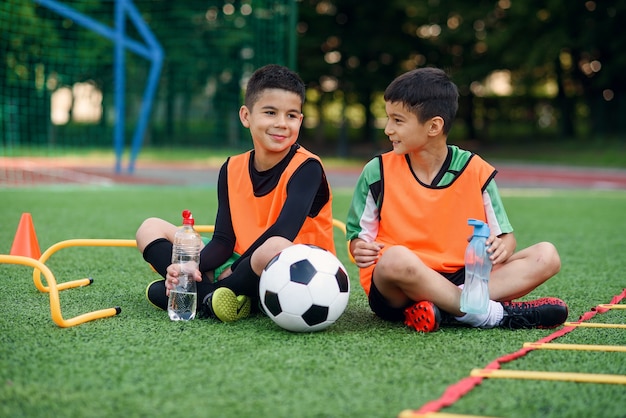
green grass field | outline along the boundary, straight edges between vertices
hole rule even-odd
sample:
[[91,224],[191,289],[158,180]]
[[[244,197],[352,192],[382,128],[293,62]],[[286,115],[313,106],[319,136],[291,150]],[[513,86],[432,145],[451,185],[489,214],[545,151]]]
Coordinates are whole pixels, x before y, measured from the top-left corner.
[[[354,266],[349,263],[343,242],[337,237],[339,253],[351,276],[352,290],[349,306],[340,320],[326,331],[310,334],[296,334],[283,331],[262,315],[232,324],[195,320],[188,323],[170,322],[166,313],[153,308],[144,297],[145,285],[157,278],[134,248],[70,248],[59,251],[47,263],[59,283],[88,276],[94,279],[92,286],[60,292],[64,319],[105,307],[122,306],[121,315],[61,329],[51,319],[48,295],[34,288],[31,267],[0,264],[0,416],[7,417],[208,417],[393,417],[407,409],[415,409],[441,396],[445,389],[492,361],[553,333],[549,330],[483,330],[446,327],[435,333],[422,334],[380,321],[370,312]],[[527,191],[503,190],[504,198],[520,247],[542,240],[554,242],[561,253],[563,268],[557,276],[531,293],[528,297],[559,296],[568,302],[572,321],[595,306],[607,302],[626,287],[626,222],[626,192],[561,191],[537,195]],[[31,212],[42,252],[58,241],[75,238],[114,238],[133,239],[136,228],[147,216],[159,216],[177,223],[182,209],[191,208],[199,224],[212,224],[215,214],[214,188],[183,189],[162,187],[69,188],[0,189],[0,253],[8,254],[22,212]],[[488,379],[443,412],[506,417],[625,417],[624,385]],[[506,369],[580,372],[626,375],[625,353],[537,350],[502,366]],[[624,329],[577,329],[556,341],[564,343],[626,345]],[[351,194],[341,190],[335,192],[335,217],[344,220]],[[626,311],[612,311],[593,317],[594,322],[626,323]]]

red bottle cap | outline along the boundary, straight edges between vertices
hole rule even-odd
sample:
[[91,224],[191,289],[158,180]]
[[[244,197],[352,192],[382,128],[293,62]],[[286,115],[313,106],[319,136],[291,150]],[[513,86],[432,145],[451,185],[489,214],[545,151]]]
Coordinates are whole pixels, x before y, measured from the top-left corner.
[[186,209],[182,211],[183,223],[183,225],[191,225],[193,226],[195,221],[194,220],[192,213],[188,210]]

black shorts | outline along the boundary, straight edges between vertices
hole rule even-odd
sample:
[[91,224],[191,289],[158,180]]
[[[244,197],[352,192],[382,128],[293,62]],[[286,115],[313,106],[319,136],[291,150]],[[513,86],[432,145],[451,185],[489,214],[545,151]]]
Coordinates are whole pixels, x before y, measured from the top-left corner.
[[[389,303],[376,287],[372,277],[370,291],[368,299],[371,310],[380,318],[388,321],[397,322],[404,322],[404,310],[418,301],[409,301],[404,307],[392,307]],[[451,282],[457,286],[464,283],[465,277],[465,270],[464,268],[452,273],[440,273]]]

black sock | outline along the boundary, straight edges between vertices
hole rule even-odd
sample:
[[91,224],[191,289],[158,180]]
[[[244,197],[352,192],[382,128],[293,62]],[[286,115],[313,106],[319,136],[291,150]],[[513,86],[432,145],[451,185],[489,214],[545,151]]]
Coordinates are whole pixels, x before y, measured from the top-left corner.
[[258,290],[260,277],[252,270],[250,257],[246,257],[240,260],[236,268],[231,275],[215,283],[216,287],[226,287],[232,290],[237,295],[245,295],[254,298],[258,298]]
[[165,279],[167,272],[167,267],[171,264],[173,244],[165,238],[160,238],[153,241],[146,246],[143,253],[144,260],[151,264],[154,269]]
[[197,290],[197,297],[198,309],[205,301],[206,297],[216,289],[216,285],[210,282],[206,275],[203,275],[201,282],[196,282]]
[[[144,260],[151,264],[156,271],[165,279],[167,272],[167,267],[171,264],[172,250],[173,246],[171,242],[164,238],[159,238],[148,244],[144,250],[143,255]],[[147,290],[147,296],[151,303],[166,311],[168,298],[166,295],[165,281],[163,280],[151,284]],[[200,304],[208,294],[214,291],[216,287],[204,274],[203,280],[197,283],[198,304]]]
[[[146,290],[146,297],[155,306],[163,310],[167,310],[168,301],[168,297],[166,294],[165,280],[158,280],[150,284]],[[198,305],[199,312],[202,308],[201,304],[206,296],[215,290],[215,286],[206,279],[197,283]]]
[[166,295],[165,280],[159,280],[150,284],[146,290],[146,296],[149,301],[154,305],[159,308],[163,310],[167,310],[168,298]]

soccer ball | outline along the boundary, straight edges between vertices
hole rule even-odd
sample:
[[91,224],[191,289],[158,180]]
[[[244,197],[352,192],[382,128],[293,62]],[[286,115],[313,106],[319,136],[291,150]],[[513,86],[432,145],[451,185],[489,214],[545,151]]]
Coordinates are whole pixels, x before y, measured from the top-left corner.
[[289,331],[300,332],[320,331],[330,326],[343,314],[349,300],[350,286],[348,274],[342,263],[330,252],[314,245],[297,244],[287,248],[274,257],[264,269],[260,277],[259,292],[262,307],[266,314],[279,326]]

